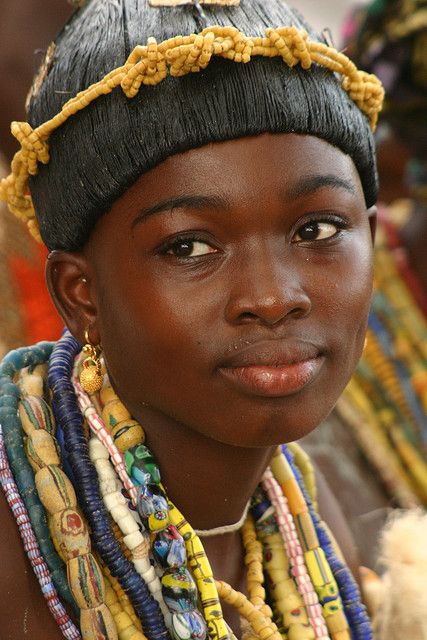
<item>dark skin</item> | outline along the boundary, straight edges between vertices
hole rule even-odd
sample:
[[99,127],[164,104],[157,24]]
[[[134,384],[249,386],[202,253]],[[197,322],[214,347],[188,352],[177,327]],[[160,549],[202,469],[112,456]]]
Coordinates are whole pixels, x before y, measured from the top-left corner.
[[[374,212],[367,213],[359,178],[351,159],[324,141],[308,136],[268,134],[211,145],[172,157],[140,178],[98,223],[82,253],[54,252],[47,268],[49,286],[57,306],[72,333],[81,341],[88,326],[93,343],[101,340],[111,380],[123,402],[144,427],[150,447],[158,459],[168,494],[195,528],[210,528],[238,521],[278,444],[300,438],[313,429],[329,412],[351,374],[362,349],[371,294]],[[280,368],[288,356],[303,353],[310,360],[309,375],[297,377],[297,386],[269,394],[271,387],[242,387],[229,372],[249,352],[252,358],[246,369],[258,362]],[[238,533],[204,540],[215,575],[244,591],[243,550]],[[226,608],[226,618],[238,632],[238,618]]]

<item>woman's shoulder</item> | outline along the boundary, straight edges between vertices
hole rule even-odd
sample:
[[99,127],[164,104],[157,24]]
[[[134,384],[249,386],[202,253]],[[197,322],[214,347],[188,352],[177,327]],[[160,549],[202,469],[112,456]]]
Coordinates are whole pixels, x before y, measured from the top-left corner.
[[63,636],[50,613],[36,577],[26,556],[16,523],[6,501],[4,494],[0,490],[0,519],[1,523],[0,532],[0,590],[2,594],[0,601],[0,614],[1,634],[2,640],[20,640],[24,637],[28,637],[34,640],[59,639]]

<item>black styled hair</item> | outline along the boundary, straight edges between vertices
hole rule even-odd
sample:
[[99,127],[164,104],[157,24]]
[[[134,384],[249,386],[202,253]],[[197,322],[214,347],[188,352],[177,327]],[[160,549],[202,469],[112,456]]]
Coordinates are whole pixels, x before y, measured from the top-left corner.
[[[254,58],[247,65],[215,57],[205,70],[177,78],[169,77],[156,86],[143,86],[136,97],[129,100],[118,87],[111,94],[100,98],[59,127],[49,139],[51,159],[29,183],[43,239],[49,249],[79,250],[83,247],[98,220],[139,176],[171,155],[210,143],[263,133],[292,132],[317,136],[336,146],[352,157],[361,179],[367,207],[375,204],[377,192],[374,144],[367,118],[346,94],[334,74],[317,65],[306,71],[299,66],[290,69],[280,58]],[[150,7],[147,0],[93,0],[74,14],[57,39],[53,63],[42,86],[29,103],[28,118],[33,128],[55,115],[64,102],[124,63],[136,44],[145,44],[150,35],[160,42],[173,36],[197,33],[207,25],[235,26],[247,36],[262,36],[266,28],[291,25],[308,30],[312,39],[319,40],[297,13],[280,0],[242,0],[238,7],[203,5],[204,18],[192,4],[163,9]]]

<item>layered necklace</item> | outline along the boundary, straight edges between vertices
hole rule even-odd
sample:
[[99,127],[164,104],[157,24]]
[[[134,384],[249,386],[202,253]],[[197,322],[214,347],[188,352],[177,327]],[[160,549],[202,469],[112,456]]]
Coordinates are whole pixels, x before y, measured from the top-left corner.
[[291,444],[278,449],[253,496],[242,524],[231,525],[232,531],[242,525],[247,581],[247,597],[214,576],[201,540],[206,532],[196,532],[168,497],[157,462],[147,446],[144,430],[131,416],[113,390],[106,375],[101,391],[89,397],[80,385],[81,347],[67,331],[56,344],[44,343],[11,352],[0,366],[0,481],[16,521],[26,551],[49,608],[65,638],[95,640],[206,640],[223,640],[235,638],[222,615],[221,600],[235,607],[240,614],[242,640],[371,640],[371,629],[357,586],[317,512],[312,467],[300,448]]

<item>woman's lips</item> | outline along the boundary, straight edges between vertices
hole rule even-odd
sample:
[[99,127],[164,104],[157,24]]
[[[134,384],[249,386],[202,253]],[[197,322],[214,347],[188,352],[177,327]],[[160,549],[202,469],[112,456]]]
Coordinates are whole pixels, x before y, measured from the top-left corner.
[[301,390],[316,378],[324,362],[324,356],[316,346],[305,342],[293,341],[269,341],[255,344],[233,356],[219,368],[220,373],[230,382],[246,393],[266,397],[279,397],[291,395]]
[[277,366],[255,365],[240,367],[232,367],[220,369],[221,373],[228,379],[244,391],[256,395],[268,397],[280,397],[290,395],[299,391],[313,380],[316,376],[323,362],[323,357],[319,357],[312,359],[303,361],[287,365]]

